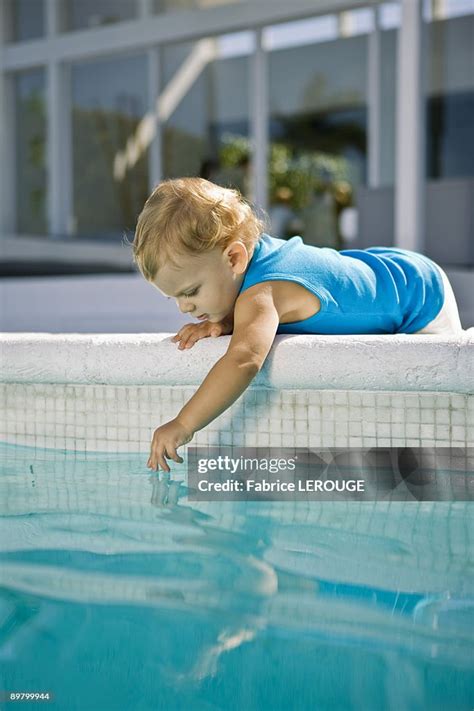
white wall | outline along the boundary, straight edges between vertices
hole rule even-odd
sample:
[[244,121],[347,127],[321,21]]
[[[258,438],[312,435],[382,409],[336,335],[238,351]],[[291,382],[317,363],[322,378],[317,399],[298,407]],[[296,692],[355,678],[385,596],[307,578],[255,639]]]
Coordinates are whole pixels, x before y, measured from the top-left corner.
[[191,320],[180,313],[175,303],[164,298],[138,274],[120,275],[76,276],[3,279],[0,283],[0,330],[8,332],[93,333],[154,333],[175,331]]

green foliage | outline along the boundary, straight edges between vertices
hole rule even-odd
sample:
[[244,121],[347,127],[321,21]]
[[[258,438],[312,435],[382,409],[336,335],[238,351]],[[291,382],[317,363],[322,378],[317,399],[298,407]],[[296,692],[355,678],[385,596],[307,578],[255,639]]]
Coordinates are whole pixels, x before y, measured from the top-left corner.
[[[287,204],[297,210],[302,209],[308,205],[314,192],[321,192],[328,183],[333,184],[340,181],[350,182],[350,169],[349,162],[343,157],[315,151],[300,152],[282,142],[273,142],[270,147],[269,166],[269,183],[270,203],[278,202],[278,191],[283,188],[289,189],[292,195]],[[223,138],[223,143],[220,149],[219,158],[222,166],[230,168],[237,166],[243,161],[248,159],[251,153],[249,140],[245,137],[226,134]]]

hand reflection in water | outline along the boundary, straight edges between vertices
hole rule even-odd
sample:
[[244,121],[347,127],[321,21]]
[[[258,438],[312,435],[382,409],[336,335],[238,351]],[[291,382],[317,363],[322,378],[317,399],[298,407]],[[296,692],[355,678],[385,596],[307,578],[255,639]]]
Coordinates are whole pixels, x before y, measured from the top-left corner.
[[184,487],[181,488],[182,481],[170,481],[170,475],[166,472],[161,472],[162,476],[152,475],[149,480],[152,486],[152,493],[150,503],[156,507],[174,507],[177,505],[180,494],[184,496]]

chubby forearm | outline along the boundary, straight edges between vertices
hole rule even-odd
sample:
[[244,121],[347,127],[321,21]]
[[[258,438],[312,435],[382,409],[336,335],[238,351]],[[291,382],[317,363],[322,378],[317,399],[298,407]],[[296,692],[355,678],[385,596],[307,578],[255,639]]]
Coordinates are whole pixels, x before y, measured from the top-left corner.
[[231,354],[227,353],[214,365],[197,391],[179,413],[177,419],[191,432],[196,432],[207,425],[233,404],[246,389],[260,369],[255,363],[246,361],[235,357]]

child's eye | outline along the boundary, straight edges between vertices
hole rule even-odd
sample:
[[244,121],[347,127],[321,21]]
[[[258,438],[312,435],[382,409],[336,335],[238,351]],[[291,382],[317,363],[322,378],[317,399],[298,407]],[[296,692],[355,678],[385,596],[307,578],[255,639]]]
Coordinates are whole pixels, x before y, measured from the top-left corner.
[[185,297],[191,297],[197,294],[199,290],[199,286],[191,291],[185,294]]

